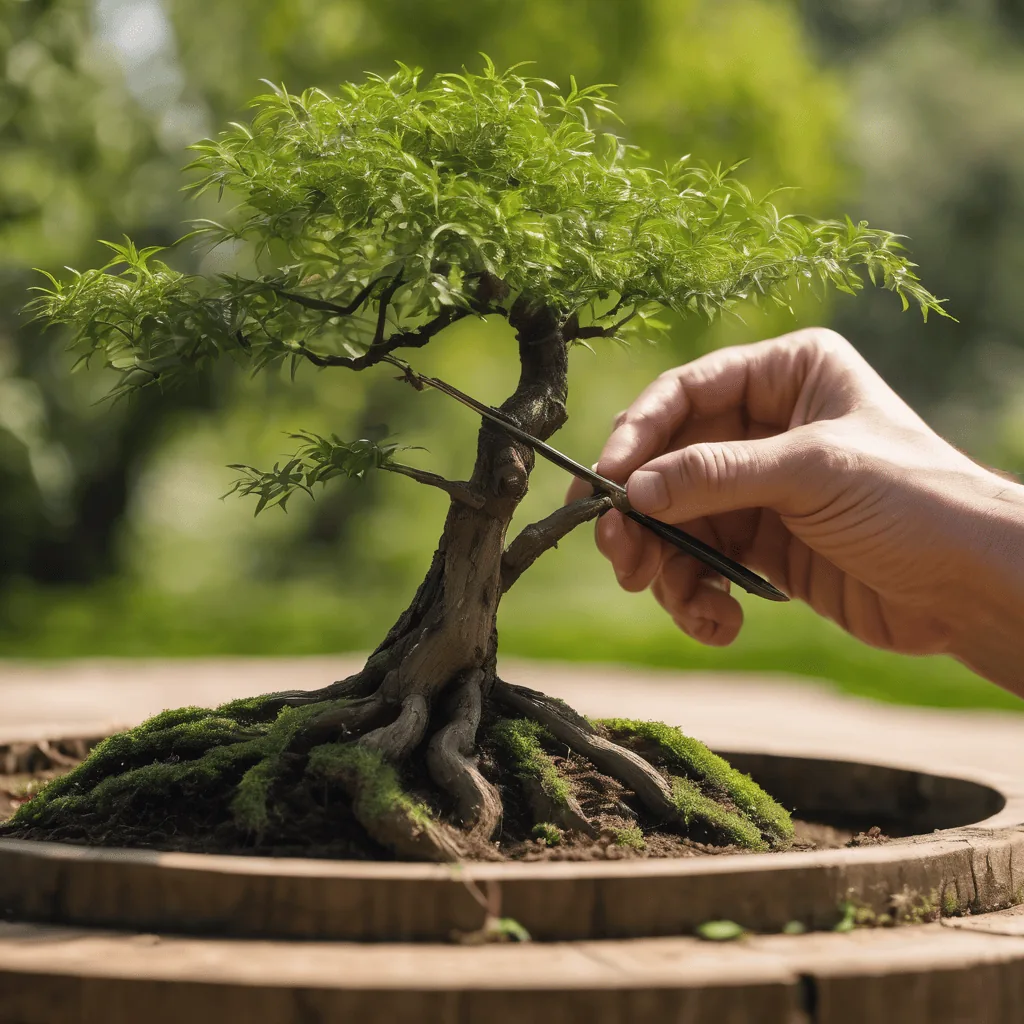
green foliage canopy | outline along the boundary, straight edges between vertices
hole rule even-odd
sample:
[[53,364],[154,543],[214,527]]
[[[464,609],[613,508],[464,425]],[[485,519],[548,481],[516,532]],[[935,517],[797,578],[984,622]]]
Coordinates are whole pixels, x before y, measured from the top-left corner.
[[919,283],[893,234],[848,221],[819,221],[781,215],[769,198],[759,200],[727,170],[696,166],[683,159],[660,170],[646,165],[644,154],[592,123],[611,114],[606,86],[572,87],[563,95],[553,83],[497,69],[488,60],[481,74],[443,74],[422,85],[419,71],[403,66],[389,78],[374,76],[333,96],[314,88],[296,97],[279,88],[254,100],[255,117],[198,146],[196,193],[215,188],[240,199],[225,222],[202,221],[194,233],[215,243],[242,246],[252,254],[253,275],[206,278],[179,272],[154,257],[157,249],[115,244],[112,262],[43,289],[33,307],[45,321],[69,324],[86,360],[97,354],[121,374],[115,394],[189,375],[201,364],[224,353],[260,369],[290,361],[363,369],[401,347],[418,347],[462,316],[508,313],[502,303],[509,294],[555,310],[571,337],[613,336],[660,308],[712,317],[745,298],[786,303],[789,287],[810,280],[854,292],[862,286],[861,273],[923,309],[942,311],[939,302]]

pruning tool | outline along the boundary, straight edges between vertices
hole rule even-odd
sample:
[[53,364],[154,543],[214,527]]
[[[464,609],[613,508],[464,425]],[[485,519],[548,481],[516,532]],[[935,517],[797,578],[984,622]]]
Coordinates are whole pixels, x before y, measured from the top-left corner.
[[404,361],[389,356],[385,359],[403,370],[403,379],[418,390],[428,386],[454,399],[491,422],[550,462],[591,485],[597,493],[607,494],[615,508],[628,518],[649,530],[668,543],[692,556],[749,593],[771,601],[784,602],[789,600],[788,596],[759,575],[695,537],[678,528],[635,510],[630,505],[625,487],[601,475],[523,430],[503,413],[477,400],[442,380],[417,373]]

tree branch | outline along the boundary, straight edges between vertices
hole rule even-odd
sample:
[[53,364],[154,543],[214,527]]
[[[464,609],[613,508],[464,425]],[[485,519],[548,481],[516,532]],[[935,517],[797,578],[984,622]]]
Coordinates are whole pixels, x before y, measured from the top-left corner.
[[320,367],[343,367],[355,370],[366,369],[382,361],[395,349],[424,347],[439,331],[470,315],[470,310],[448,308],[432,320],[414,330],[398,330],[379,344],[375,341],[363,355],[351,357],[335,355],[322,355],[302,346],[285,346],[293,353]]
[[330,313],[334,315],[349,316],[355,313],[367,300],[378,283],[387,278],[381,277],[375,279],[361,289],[349,304],[342,306],[325,300],[290,292],[272,285],[269,286],[273,292],[281,297],[310,309]]
[[637,315],[637,311],[635,309],[615,323],[607,327],[602,328],[594,325],[578,328],[573,338],[583,340],[593,338],[606,338],[614,335]]
[[506,550],[502,559],[501,581],[502,593],[507,592],[516,581],[533,563],[544,552],[557,545],[558,541],[578,526],[597,517],[612,508],[611,498],[603,493],[577,500],[558,509],[544,519],[526,526],[515,538]]
[[378,317],[373,341],[370,349],[385,344],[384,332],[386,325],[388,307],[402,282],[402,273],[400,270],[383,290],[379,300]]
[[436,487],[446,492],[454,499],[475,509],[482,508],[485,503],[485,498],[471,490],[468,483],[460,481],[451,481],[437,474],[407,466],[402,464],[392,462],[384,464],[380,468],[389,472],[394,472],[427,485]]

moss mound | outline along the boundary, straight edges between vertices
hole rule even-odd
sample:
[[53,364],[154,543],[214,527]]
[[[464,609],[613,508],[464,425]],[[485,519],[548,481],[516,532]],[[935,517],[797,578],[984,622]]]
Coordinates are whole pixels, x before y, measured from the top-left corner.
[[[413,831],[452,821],[452,807],[432,786],[421,751],[398,768],[386,762],[374,750],[354,742],[297,743],[306,724],[324,712],[344,708],[345,699],[284,708],[269,698],[253,698],[210,709],[189,707],[163,712],[139,726],[105,739],[80,765],[48,784],[19,808],[0,834],[39,839],[231,853],[273,853],[389,860],[395,855],[367,823],[388,818],[405,820]],[[626,787],[603,774],[529,718],[488,718],[480,732],[479,767],[501,794],[506,811],[496,850],[502,856],[520,856],[540,848],[550,855],[576,859],[587,856],[588,845],[630,856],[687,855],[687,842],[762,851],[783,846],[793,834],[788,812],[749,779],[699,742],[662,723],[613,718],[593,723],[600,733],[647,759],[665,778],[680,816],[676,823],[655,821]]]

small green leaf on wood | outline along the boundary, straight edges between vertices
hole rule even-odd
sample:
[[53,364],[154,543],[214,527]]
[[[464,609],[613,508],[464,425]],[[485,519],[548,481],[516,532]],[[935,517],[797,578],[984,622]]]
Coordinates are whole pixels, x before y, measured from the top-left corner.
[[852,931],[856,927],[857,921],[857,906],[851,901],[848,900],[841,903],[839,909],[841,915],[840,919],[833,928],[833,932],[843,933]]
[[494,918],[493,928],[503,941],[518,942],[528,942],[532,941],[530,933],[517,921],[511,917]]
[[716,920],[703,923],[696,928],[696,934],[701,938],[707,941],[723,942],[738,940],[746,934],[746,930],[739,924],[730,920]]

